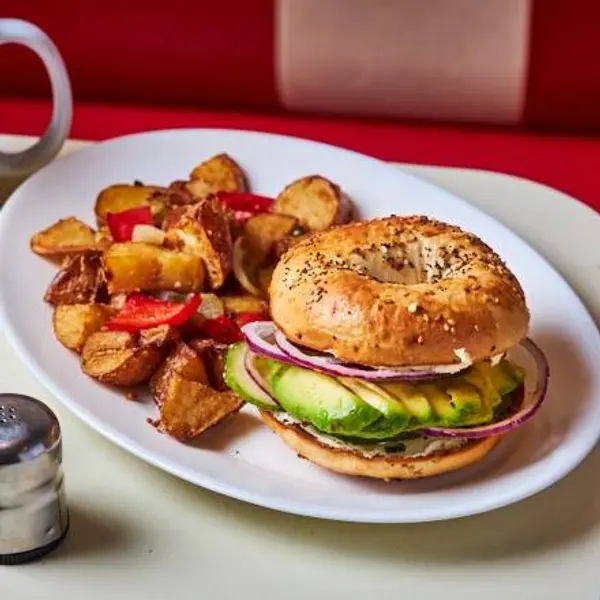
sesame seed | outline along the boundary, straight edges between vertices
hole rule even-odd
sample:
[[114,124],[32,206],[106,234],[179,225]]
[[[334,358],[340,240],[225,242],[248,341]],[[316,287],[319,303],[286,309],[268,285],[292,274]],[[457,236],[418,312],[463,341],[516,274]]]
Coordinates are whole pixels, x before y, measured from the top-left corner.
[[449,327],[448,323],[444,323],[443,326],[444,331],[449,331],[450,327]]
[[419,344],[423,344],[423,337],[421,334],[417,339],[417,343]]
[[410,313],[414,313],[417,311],[418,307],[418,303],[417,302],[413,302],[408,305],[408,310]]

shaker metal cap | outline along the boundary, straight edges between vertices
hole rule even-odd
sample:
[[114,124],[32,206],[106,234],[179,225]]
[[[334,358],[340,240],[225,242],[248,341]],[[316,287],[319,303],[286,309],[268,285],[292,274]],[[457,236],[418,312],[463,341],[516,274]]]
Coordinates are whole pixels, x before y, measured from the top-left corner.
[[61,433],[59,424],[53,412],[44,404],[27,396],[12,394],[0,394],[0,465],[7,465],[31,461],[49,451],[53,450],[61,440]]
[[58,546],[66,534],[68,527],[68,515],[62,469],[62,442],[60,425],[54,413],[45,404],[31,397],[17,394],[0,394],[0,564],[17,564],[34,560],[46,554]]

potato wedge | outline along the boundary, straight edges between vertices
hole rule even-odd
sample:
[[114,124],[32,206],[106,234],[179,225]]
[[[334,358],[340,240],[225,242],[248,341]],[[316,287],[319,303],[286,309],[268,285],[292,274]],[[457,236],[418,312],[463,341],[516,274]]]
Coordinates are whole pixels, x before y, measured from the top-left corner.
[[174,371],[180,375],[185,379],[209,385],[209,380],[206,368],[203,360],[194,349],[185,343],[181,342],[154,374],[150,382],[150,387],[153,399],[158,406],[164,402],[168,379]]
[[195,203],[197,201],[188,188],[189,181],[177,180],[170,183],[168,187],[168,202],[169,206],[182,206]]
[[181,340],[178,328],[168,325],[161,325],[153,328],[142,330],[139,336],[139,345],[143,347],[146,346],[152,346],[167,351],[179,344]]
[[249,295],[233,295],[229,296],[221,296],[220,299],[224,307],[225,313],[233,313],[235,314],[248,312],[253,313],[258,313],[267,315],[269,310],[268,303],[264,300],[255,296]]
[[186,379],[173,369],[166,378],[162,385],[161,402],[159,406],[160,416],[158,423],[158,429],[181,441],[189,441],[216,425],[232,414],[240,410],[243,405],[243,401],[230,391],[217,391],[202,383]]
[[187,191],[197,200],[206,198],[220,191],[236,192],[241,192],[246,191],[247,187],[246,177],[238,164],[226,153],[222,153],[214,156],[195,167],[190,174],[191,181],[186,184]]
[[351,217],[352,207],[350,200],[337,185],[323,177],[314,175],[298,179],[287,186],[277,197],[273,208],[274,212],[293,216],[297,218],[301,226],[313,231],[320,231],[349,221]]
[[228,220],[220,203],[217,198],[209,198],[188,209],[173,226],[169,231],[169,239],[178,242],[182,252],[203,258],[211,288],[215,290],[223,286],[227,277],[232,269],[232,243]]
[[142,206],[149,206],[158,224],[162,221],[166,208],[167,200],[167,189],[159,186],[149,186],[132,184],[114,184],[102,190],[97,197],[94,210],[96,215],[98,225],[100,226],[106,223],[106,216],[108,212],[115,213]]
[[61,257],[95,250],[97,246],[96,236],[94,230],[86,224],[74,217],[70,217],[65,219],[61,219],[49,227],[37,233],[31,238],[30,243],[31,249],[38,255],[53,257]]
[[246,223],[244,229],[245,242],[247,250],[252,253],[252,260],[262,266],[268,258],[277,243],[291,234],[298,224],[298,220],[294,217],[282,214],[264,213],[250,218]]
[[210,386],[214,389],[223,391],[229,389],[224,380],[224,367],[225,353],[228,346],[217,342],[211,339],[194,339],[189,342],[189,345],[203,361],[206,367]]
[[137,336],[128,332],[114,331],[98,331],[89,337],[82,348],[81,359],[81,368],[89,376],[103,383],[118,386],[130,386],[139,384],[149,380],[160,364],[163,354],[158,347],[150,345],[140,346]]
[[63,346],[79,353],[90,336],[97,331],[116,313],[115,309],[107,305],[99,304],[74,304],[72,305],[57,305],[53,315],[53,326],[56,337]]
[[87,304],[97,302],[104,294],[104,279],[99,254],[86,254],[69,257],[65,260],[61,269],[54,277],[45,293],[44,300],[50,304],[55,305]]
[[185,292],[196,292],[202,290],[205,282],[205,269],[202,259],[198,256],[188,253],[161,248],[154,245],[138,242],[114,243],[102,253],[109,291],[112,294],[123,292],[162,290]]

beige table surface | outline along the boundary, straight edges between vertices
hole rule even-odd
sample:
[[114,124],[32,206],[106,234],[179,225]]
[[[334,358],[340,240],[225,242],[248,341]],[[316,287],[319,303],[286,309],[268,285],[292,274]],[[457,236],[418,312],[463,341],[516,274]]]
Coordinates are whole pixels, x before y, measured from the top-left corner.
[[[574,600],[600,599],[600,450],[596,449],[580,467],[553,488],[510,507],[474,517],[445,522],[395,526],[334,523],[286,515],[247,505],[186,484],[148,465],[110,444],[64,409],[28,372],[0,335],[0,390],[32,394],[44,400],[57,412],[64,430],[65,471],[72,516],[72,533],[61,550],[43,562],[30,566],[0,568],[0,596],[1,600],[161,598],[230,599],[384,598],[464,600],[501,599],[546,600],[567,597]],[[600,324],[600,216],[568,196],[528,181],[484,171],[407,166],[402,167],[461,195],[508,225],[549,258],[574,286]],[[0,149],[17,149],[29,141],[0,135]],[[75,151],[80,144],[70,143],[65,151]]]

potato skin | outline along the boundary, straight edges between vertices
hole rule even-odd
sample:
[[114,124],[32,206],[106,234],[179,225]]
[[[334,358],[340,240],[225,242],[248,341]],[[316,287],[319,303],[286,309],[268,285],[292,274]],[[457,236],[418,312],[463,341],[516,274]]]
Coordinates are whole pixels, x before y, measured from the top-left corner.
[[252,295],[226,295],[219,297],[224,307],[225,313],[231,313],[236,314],[248,312],[253,313],[268,314],[268,305],[267,301]]
[[74,255],[95,250],[97,246],[96,235],[93,229],[83,222],[73,216],[65,219],[61,219],[49,227],[33,235],[30,241],[30,248],[37,254],[42,256],[59,258],[68,255]]
[[186,188],[189,193],[197,200],[206,198],[220,191],[233,192],[242,192],[247,190],[247,182],[243,171],[239,165],[226,153],[221,153],[210,158],[194,168],[190,174],[191,181],[187,183]]
[[334,225],[344,224],[350,220],[352,209],[350,201],[342,192],[339,186],[325,178],[317,175],[313,175],[296,180],[287,186],[277,197],[273,208],[274,212],[293,216],[297,218],[301,226],[311,231],[321,231],[329,228]]
[[94,209],[98,226],[102,226],[106,223],[107,213],[117,213],[134,208],[144,206],[148,206],[159,223],[166,208],[167,189],[159,186],[150,186],[131,184],[114,184],[103,189],[97,197]]
[[209,198],[197,204],[189,207],[171,225],[167,238],[174,244],[178,245],[182,252],[200,257],[205,265],[211,289],[215,290],[221,288],[232,270],[233,260],[233,247],[228,218],[221,204],[217,198]]
[[163,384],[162,401],[159,407],[160,413],[158,428],[180,441],[189,441],[216,425],[232,414],[240,410],[244,402],[230,391],[217,391],[202,383],[186,379],[173,369],[166,378]]
[[103,383],[118,386],[132,386],[148,381],[158,367],[162,359],[161,349],[155,346],[140,346],[136,335],[127,332],[115,331],[98,331],[90,336],[86,341],[83,347],[81,357],[81,368],[89,376]]
[[101,268],[100,256],[96,254],[81,254],[74,256],[70,256],[65,259],[61,269],[52,280],[45,293],[44,300],[50,304],[55,305],[87,304],[95,302],[101,298],[104,293],[104,274]]
[[108,282],[108,289],[111,294],[124,292],[165,290],[166,291],[197,292],[203,290],[205,278],[205,269],[201,258],[192,254],[167,249],[141,242],[123,242],[113,244],[103,252],[103,260]]
[[74,304],[72,305],[58,305],[53,314],[53,327],[56,338],[65,347],[79,353],[90,336],[97,331],[116,313],[115,309],[107,305],[99,304]]
[[153,399],[159,407],[165,402],[168,389],[168,380],[174,372],[180,375],[185,379],[209,385],[209,380],[205,364],[202,358],[197,352],[182,341],[163,363],[155,373],[150,382],[150,387]]

